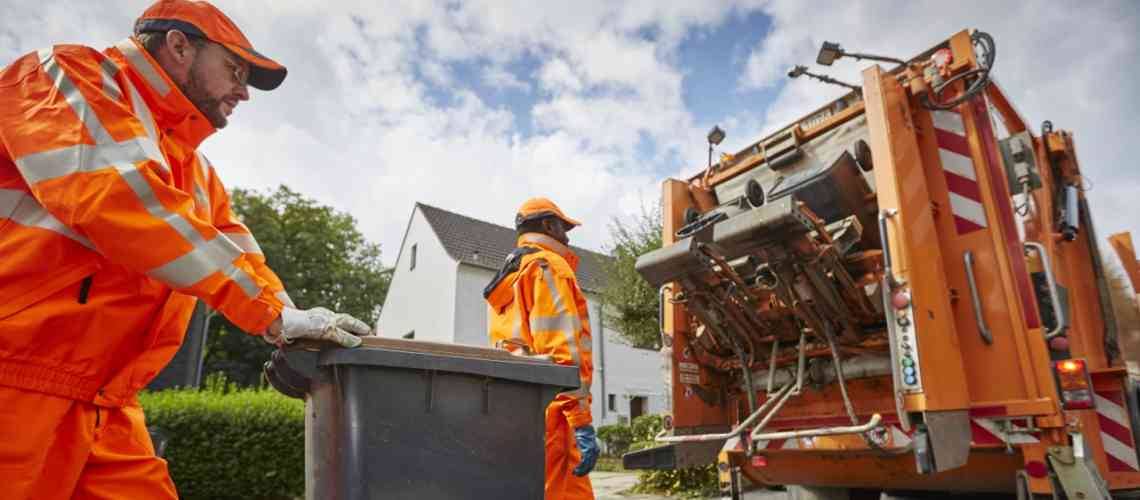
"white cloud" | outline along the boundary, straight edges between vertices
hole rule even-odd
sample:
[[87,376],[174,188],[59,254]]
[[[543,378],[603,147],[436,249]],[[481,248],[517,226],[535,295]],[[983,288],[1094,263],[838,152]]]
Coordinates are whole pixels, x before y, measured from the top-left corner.
[[491,87],[499,89],[507,90],[511,89],[525,91],[529,91],[531,87],[527,82],[525,82],[513,73],[500,66],[494,65],[489,65],[483,69],[483,79],[485,83]]
[[[869,64],[841,59],[829,68],[813,65],[817,49],[824,40],[840,42],[847,50],[905,57],[915,55],[960,29],[977,28],[988,32],[996,39],[997,53],[994,75],[1036,133],[1042,120],[1051,119],[1058,128],[1074,131],[1083,171],[1096,187],[1089,193],[1101,241],[1111,232],[1140,229],[1132,215],[1137,209],[1131,204],[1140,185],[1132,148],[1140,134],[1140,124],[1134,118],[1140,110],[1140,42],[1140,13],[1133,2],[1109,2],[1054,4],[1044,10],[1037,5],[1015,2],[968,1],[933,6],[920,2],[845,1],[821,2],[775,1],[766,7],[774,22],[772,33],[752,52],[740,84],[746,88],[770,88],[786,80],[784,74],[792,64],[806,64],[838,78],[859,83],[859,71]],[[839,89],[803,79],[787,83],[766,110],[765,123],[767,131],[779,127],[845,92]]]
[[[668,158],[689,157],[711,123],[697,123],[684,101],[678,49],[696,30],[708,30],[749,9],[762,8],[775,18],[771,32],[750,57],[745,75],[723,75],[748,88],[778,88],[778,98],[717,120],[729,128],[729,148],[751,142],[763,130],[779,126],[841,92],[809,81],[781,87],[783,73],[792,62],[811,62],[820,41],[833,38],[850,48],[902,55],[915,53],[959,28],[980,25],[998,39],[997,73],[1033,124],[1049,117],[1061,127],[1075,129],[1085,169],[1096,184],[1092,202],[1098,214],[1132,212],[1127,203],[1137,183],[1125,149],[1140,133],[1129,117],[1138,115],[1136,72],[1124,63],[1136,60],[1136,12],[1116,14],[1109,8],[1053,6],[1047,9],[993,2],[934,7],[906,3],[840,2],[833,4],[747,0],[606,2],[508,2],[346,1],[319,3],[302,0],[244,2],[218,1],[260,50],[279,59],[291,69],[284,86],[271,93],[257,93],[237,110],[230,126],[203,145],[229,186],[270,187],[283,183],[356,216],[368,238],[381,243],[390,263],[415,200],[507,225],[517,205],[528,196],[549,195],[587,225],[574,232],[575,242],[599,249],[607,239],[606,226],[612,216],[633,213],[660,195],[660,165]],[[123,37],[150,0],[46,1],[0,5],[0,65],[26,51],[64,41],[103,47]],[[534,104],[528,116],[480,99],[469,76],[501,89],[526,89]],[[854,80],[859,65],[839,62],[832,73]],[[1102,219],[1102,232],[1126,227],[1121,218]],[[482,69],[477,75],[457,75],[458,63]],[[516,69],[525,60],[537,62],[532,71]],[[534,133],[521,135],[522,125],[533,125]],[[693,174],[693,167],[683,167],[676,175]],[[645,158],[644,144],[656,145]]]

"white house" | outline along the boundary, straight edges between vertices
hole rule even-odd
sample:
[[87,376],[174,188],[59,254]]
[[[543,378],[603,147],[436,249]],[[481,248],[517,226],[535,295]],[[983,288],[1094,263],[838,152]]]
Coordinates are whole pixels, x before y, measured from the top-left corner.
[[[487,325],[488,308],[481,293],[515,245],[516,235],[514,229],[481,221],[417,202],[412,212],[397,259],[391,285],[379,319],[378,330],[382,336],[488,346]],[[622,341],[600,314],[601,300],[599,292],[603,277],[601,263],[609,257],[574,246],[580,258],[578,278],[589,304],[595,371],[592,388],[595,425],[611,424],[643,414],[664,412],[667,407],[658,351],[632,347]]]

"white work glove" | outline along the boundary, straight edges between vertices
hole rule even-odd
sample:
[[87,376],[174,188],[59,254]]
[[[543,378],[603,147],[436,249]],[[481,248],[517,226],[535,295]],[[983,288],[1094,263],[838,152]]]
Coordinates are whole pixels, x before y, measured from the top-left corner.
[[280,319],[281,323],[280,331],[271,340],[280,340],[286,343],[291,343],[298,339],[313,339],[334,342],[344,347],[352,348],[359,346],[362,342],[360,336],[371,335],[371,329],[367,324],[347,314],[334,312],[322,307],[318,307],[306,310],[301,310],[287,307],[282,310]]

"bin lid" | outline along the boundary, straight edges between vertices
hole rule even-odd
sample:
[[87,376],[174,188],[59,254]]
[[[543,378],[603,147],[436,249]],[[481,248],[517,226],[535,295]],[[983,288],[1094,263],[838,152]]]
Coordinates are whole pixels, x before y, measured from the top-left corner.
[[527,383],[539,384],[568,389],[579,387],[579,370],[577,366],[557,364],[547,360],[516,356],[504,350],[445,343],[373,337],[364,337],[362,345],[356,348],[326,348],[321,351],[317,362],[318,366],[347,365],[387,367],[465,373]]

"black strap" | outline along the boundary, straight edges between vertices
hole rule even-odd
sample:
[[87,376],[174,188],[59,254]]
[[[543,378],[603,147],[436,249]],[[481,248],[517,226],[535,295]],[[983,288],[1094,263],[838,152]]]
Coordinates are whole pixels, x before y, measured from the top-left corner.
[[532,247],[518,247],[511,252],[506,259],[503,266],[494,277],[488,285],[484,288],[483,295],[486,300],[501,281],[510,275],[518,271],[523,256],[525,256],[540,251],[539,249]]
[[86,276],[81,283],[78,298],[78,304],[86,304],[88,299],[90,288],[92,284],[92,276]]

